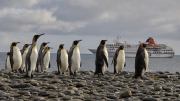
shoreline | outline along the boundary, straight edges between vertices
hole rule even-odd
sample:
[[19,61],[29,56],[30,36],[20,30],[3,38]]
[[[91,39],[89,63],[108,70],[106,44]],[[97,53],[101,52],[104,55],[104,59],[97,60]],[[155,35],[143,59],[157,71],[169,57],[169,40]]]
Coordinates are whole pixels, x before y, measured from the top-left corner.
[[153,100],[151,101],[171,100],[180,101],[180,72],[173,73],[157,71],[158,72],[150,72],[146,74],[143,80],[139,79],[132,79],[134,72],[123,71],[120,75],[114,75],[113,72],[106,71],[104,76],[100,77],[94,76],[94,71],[87,71],[81,70],[77,72],[77,76],[73,77],[70,77],[68,71],[64,74],[56,75],[57,71],[42,73],[35,73],[35,77],[30,79],[31,78],[24,78],[25,73],[20,74],[12,73],[7,74],[2,69],[0,72],[0,100],[11,101],[13,100],[18,101],[24,101],[22,100],[31,101],[69,101],[67,100],[74,101],[130,101],[128,100],[135,101],[142,101],[140,100],[146,101]]

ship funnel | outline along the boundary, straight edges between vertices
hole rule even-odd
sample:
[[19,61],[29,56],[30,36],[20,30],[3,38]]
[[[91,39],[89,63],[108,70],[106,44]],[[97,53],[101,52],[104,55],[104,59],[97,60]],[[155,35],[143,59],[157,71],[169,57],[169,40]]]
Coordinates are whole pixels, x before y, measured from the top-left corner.
[[139,43],[141,43],[141,40],[139,40]]

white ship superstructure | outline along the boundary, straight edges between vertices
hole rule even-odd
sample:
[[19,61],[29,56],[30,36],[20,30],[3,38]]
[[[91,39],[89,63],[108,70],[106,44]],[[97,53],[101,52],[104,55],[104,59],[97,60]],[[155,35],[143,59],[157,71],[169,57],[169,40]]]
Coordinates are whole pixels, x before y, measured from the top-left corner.
[[[154,39],[151,37],[149,37],[146,42],[143,42],[147,44],[146,51],[147,49],[150,59],[151,57],[156,58],[171,58],[173,57],[175,53],[173,49],[171,47],[164,44],[155,44]],[[115,39],[112,43],[107,43],[106,46],[108,53],[109,57],[113,57],[116,51],[119,46],[124,45],[125,56],[128,57],[135,57],[136,55],[136,53],[140,44],[141,44],[141,42],[140,40],[138,45],[128,44],[126,40],[124,43],[121,43],[118,41],[119,37],[116,41]],[[92,53],[96,54],[96,49],[89,49]]]

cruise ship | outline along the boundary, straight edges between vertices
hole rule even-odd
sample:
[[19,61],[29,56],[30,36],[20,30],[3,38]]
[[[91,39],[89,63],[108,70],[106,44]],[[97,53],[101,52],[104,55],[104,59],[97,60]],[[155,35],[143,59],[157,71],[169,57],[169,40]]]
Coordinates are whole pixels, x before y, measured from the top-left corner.
[[[147,42],[142,42],[146,44],[147,44],[146,49],[148,52],[150,58],[171,58],[173,57],[175,53],[173,49],[171,47],[164,44],[156,44],[153,38],[151,37],[150,37],[145,41]],[[124,41],[124,43],[121,43],[117,40],[119,40],[119,36],[115,41],[114,39],[112,43],[107,43],[106,46],[108,52],[108,56],[111,57],[113,57],[118,47],[122,45],[124,46],[125,56],[128,57],[135,57],[136,55],[136,53],[140,44],[141,44],[141,41],[139,41],[139,44],[135,45],[127,43],[127,41]],[[96,49],[87,49],[90,51],[94,54],[96,54]]]

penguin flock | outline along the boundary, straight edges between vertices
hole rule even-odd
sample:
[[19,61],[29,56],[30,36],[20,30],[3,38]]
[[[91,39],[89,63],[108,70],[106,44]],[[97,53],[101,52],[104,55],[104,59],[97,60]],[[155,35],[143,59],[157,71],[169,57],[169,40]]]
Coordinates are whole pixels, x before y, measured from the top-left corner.
[[[26,44],[24,45],[22,50],[20,50],[17,46],[18,43],[21,43],[19,42],[13,42],[10,47],[10,52],[7,53],[7,57],[5,65],[5,69],[7,72],[11,72],[24,73],[26,72],[25,77],[32,78],[34,77],[34,73],[37,72],[41,73],[46,72],[47,69],[51,67],[50,60],[50,49],[54,49],[51,47],[46,46],[46,45],[51,42],[43,42],[40,47],[39,52],[37,50],[37,42],[38,38],[44,35],[44,32],[43,34],[35,35],[34,36],[32,40],[32,44]],[[69,51],[64,49],[64,44],[60,44],[58,51],[57,49],[57,54],[56,63],[57,61],[58,74],[64,74],[67,70],[71,76],[76,76],[76,72],[79,70],[82,65],[80,53],[78,46],[77,46],[80,41],[83,41],[81,40],[74,40],[72,44]],[[140,77],[143,80],[143,76],[147,71],[149,61],[149,57],[146,48],[146,44],[142,43],[139,47],[136,54],[135,63],[135,75],[132,77],[136,79]],[[104,75],[104,71],[108,68],[108,62],[109,58],[108,57],[108,53],[105,44],[107,40],[101,40],[96,52],[95,69],[95,74],[93,75],[98,75],[98,78],[100,75]],[[116,51],[112,61],[112,65],[114,65],[114,74],[120,74],[122,70],[126,65],[125,58],[125,53],[123,49],[124,47],[122,44]],[[27,48],[31,45],[29,49]]]

